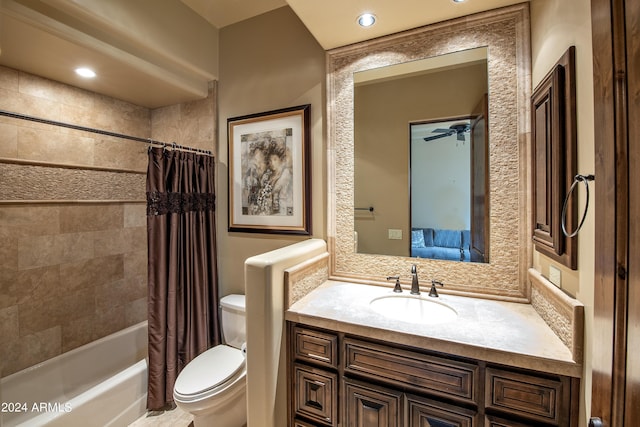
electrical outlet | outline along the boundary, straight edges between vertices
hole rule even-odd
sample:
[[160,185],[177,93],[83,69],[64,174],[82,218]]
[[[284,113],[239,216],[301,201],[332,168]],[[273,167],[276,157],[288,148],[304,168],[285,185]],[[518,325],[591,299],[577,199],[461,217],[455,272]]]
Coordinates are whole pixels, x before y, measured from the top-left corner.
[[388,229],[388,239],[393,240],[401,240],[402,238],[402,230],[400,229]]
[[551,282],[559,288],[561,288],[561,270],[556,267],[550,264],[549,269],[549,281]]

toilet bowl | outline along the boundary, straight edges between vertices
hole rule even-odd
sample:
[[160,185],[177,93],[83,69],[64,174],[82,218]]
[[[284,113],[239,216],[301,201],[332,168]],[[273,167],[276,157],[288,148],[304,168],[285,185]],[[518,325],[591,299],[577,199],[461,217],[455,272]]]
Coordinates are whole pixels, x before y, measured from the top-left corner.
[[246,374],[245,355],[242,349],[245,335],[244,322],[244,295],[230,295],[221,300],[223,336],[226,344],[218,345],[202,353],[188,363],[180,373],[174,385],[173,396],[177,407],[194,416],[194,427],[241,427],[246,425]]

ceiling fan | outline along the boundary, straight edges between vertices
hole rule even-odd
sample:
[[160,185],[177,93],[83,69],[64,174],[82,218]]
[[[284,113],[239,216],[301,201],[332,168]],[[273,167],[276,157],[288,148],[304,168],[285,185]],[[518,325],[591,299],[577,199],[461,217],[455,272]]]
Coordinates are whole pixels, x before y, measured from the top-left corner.
[[466,123],[456,123],[445,129],[439,128],[433,130],[432,133],[438,133],[440,134],[431,136],[427,137],[423,137],[425,141],[430,141],[441,138],[446,137],[457,134],[457,141],[465,141],[465,136],[464,134],[470,130],[470,124]]

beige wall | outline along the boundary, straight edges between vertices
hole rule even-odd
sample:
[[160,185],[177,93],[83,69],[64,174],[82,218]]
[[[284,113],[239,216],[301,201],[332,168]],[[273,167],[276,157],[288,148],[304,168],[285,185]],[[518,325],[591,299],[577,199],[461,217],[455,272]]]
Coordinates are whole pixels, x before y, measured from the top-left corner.
[[311,103],[312,213],[312,233],[314,237],[325,238],[325,191],[325,146],[323,137],[325,68],[325,53],[288,6],[248,20],[224,28],[220,31],[219,130],[217,195],[218,223],[219,274],[221,295],[237,292],[244,292],[244,262],[247,258],[288,245],[309,237],[228,232],[227,194],[227,119],[240,116]]
[[[587,174],[594,172],[593,72],[590,11],[590,0],[533,0],[531,4],[532,36],[532,83],[534,88],[542,79],[569,46],[574,45],[576,49],[577,111],[577,119],[578,173]],[[591,392],[591,356],[593,321],[595,232],[594,223],[594,191],[592,186],[589,212],[582,230],[578,236],[578,271],[572,271],[555,263],[545,256],[534,253],[534,267],[548,278],[551,263],[561,270],[562,288],[569,294],[575,297],[585,305],[585,365],[582,383],[580,418],[579,425],[586,425],[590,408]],[[585,191],[582,187],[579,191],[579,206],[584,206]]]

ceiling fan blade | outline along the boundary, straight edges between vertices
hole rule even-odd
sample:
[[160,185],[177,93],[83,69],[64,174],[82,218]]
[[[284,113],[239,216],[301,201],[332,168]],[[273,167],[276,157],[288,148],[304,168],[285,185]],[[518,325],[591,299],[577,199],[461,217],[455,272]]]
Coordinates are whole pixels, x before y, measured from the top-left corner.
[[456,130],[452,130],[451,128],[444,129],[442,128],[438,128],[433,130],[432,129],[432,133],[450,133],[450,134],[454,132]]
[[432,136],[422,138],[425,140],[423,141],[430,141],[435,140],[441,138],[447,137],[453,134],[453,132],[449,132],[451,133],[444,133]]

